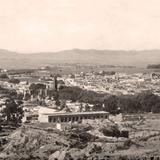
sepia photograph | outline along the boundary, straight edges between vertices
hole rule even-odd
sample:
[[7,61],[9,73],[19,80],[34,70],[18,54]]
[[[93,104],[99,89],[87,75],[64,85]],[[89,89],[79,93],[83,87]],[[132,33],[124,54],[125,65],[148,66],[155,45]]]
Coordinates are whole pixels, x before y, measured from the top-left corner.
[[160,0],[0,0],[0,160],[160,160]]

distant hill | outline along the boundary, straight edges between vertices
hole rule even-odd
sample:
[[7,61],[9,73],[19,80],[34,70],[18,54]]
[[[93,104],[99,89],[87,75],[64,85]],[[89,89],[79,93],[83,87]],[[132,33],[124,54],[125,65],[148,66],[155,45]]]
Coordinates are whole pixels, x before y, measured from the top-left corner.
[[3,68],[30,68],[43,66],[50,65],[66,63],[70,63],[91,64],[111,65],[132,66],[136,66],[145,67],[150,64],[156,64],[160,63],[160,50],[156,50],[130,51],[116,50],[118,51],[110,50],[97,50],[93,49],[85,50],[80,49],[66,50],[58,52],[45,52],[29,54],[25,54],[8,51],[9,50],[0,49],[0,67]]

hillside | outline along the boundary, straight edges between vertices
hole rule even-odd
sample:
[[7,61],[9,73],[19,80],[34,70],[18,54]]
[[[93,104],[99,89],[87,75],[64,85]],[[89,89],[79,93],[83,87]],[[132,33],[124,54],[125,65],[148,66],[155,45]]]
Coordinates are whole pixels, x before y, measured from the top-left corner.
[[[130,159],[128,160],[139,159],[154,159],[150,157],[160,157],[160,123],[159,125],[160,115],[158,114],[149,114],[135,115],[131,114],[125,121],[117,123],[116,124],[111,121],[107,120],[87,120],[80,124],[67,125],[65,131],[60,131],[53,128],[54,123],[39,123],[24,125],[18,128],[7,136],[4,135],[5,131],[0,133],[0,159],[11,160],[52,160],[56,159],[63,160],[67,160],[71,159],[78,160],[83,159],[87,160],[96,159],[97,155],[99,160],[107,156],[105,159],[116,160],[122,160]],[[121,130],[122,131],[129,130],[129,138],[119,137],[113,137],[113,133],[117,133]],[[142,116],[141,120],[139,120],[139,116]],[[112,136],[109,136],[110,132]],[[131,119],[134,118],[134,121]],[[146,157],[148,158],[141,158]]]
[[0,49],[0,67],[3,68],[29,68],[38,67],[46,65],[50,65],[66,63],[70,63],[91,64],[113,65],[114,65],[141,66],[145,67],[149,64],[155,64],[160,62],[160,50],[154,50],[134,51],[130,51],[116,50],[118,51],[110,50],[96,50],[92,49],[88,50],[75,49],[71,50],[66,50],[58,52],[46,52],[27,54],[23,54],[9,51]]

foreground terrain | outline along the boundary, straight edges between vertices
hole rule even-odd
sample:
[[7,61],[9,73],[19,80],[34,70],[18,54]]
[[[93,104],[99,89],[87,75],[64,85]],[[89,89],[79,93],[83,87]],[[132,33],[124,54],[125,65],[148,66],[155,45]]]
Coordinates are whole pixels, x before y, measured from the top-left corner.
[[[132,159],[145,157],[160,156],[160,125],[159,121],[160,119],[160,115],[156,114],[147,114],[145,115],[131,115],[127,116],[126,120],[122,122],[116,124],[108,120],[96,121],[98,120],[90,120],[86,121],[82,124],[77,124],[69,127],[64,131],[60,131],[53,129],[51,124],[40,124],[24,125],[11,133],[7,136],[3,133],[1,136],[1,140],[5,135],[6,141],[1,146],[0,159],[4,159],[13,160],[21,159],[26,160],[39,159],[46,160],[44,159],[54,160],[55,157],[61,160],[66,159],[92,159],[97,157],[102,158],[106,156],[111,159]],[[116,128],[120,130],[125,129],[129,130],[129,138],[118,137],[120,138],[106,136],[106,135],[102,133],[102,129],[113,131],[113,128]]]

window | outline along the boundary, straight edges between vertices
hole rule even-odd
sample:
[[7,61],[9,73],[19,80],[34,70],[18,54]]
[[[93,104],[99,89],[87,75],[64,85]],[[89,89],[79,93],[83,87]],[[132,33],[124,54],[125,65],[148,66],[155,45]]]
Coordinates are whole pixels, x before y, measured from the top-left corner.
[[102,114],[101,116],[102,120],[104,117]]
[[64,122],[64,118],[62,116],[61,118],[61,122]]
[[90,119],[94,119],[94,116],[93,115],[89,116],[92,118]]
[[56,122],[56,118],[54,116],[53,121],[54,122]]
[[33,118],[31,117],[26,117],[27,120],[31,120]]
[[87,119],[87,116],[85,114],[84,119]]
[[76,121],[80,120],[79,119],[79,117],[76,117]]
[[51,122],[52,122],[52,117],[48,117],[48,121]]
[[71,121],[71,117],[69,117],[69,121]]
[[64,121],[67,122],[67,117],[66,118],[65,116]]
[[60,119],[61,118],[57,117],[57,123],[60,123]]
[[72,117],[72,122],[76,121],[75,120],[75,117]]

